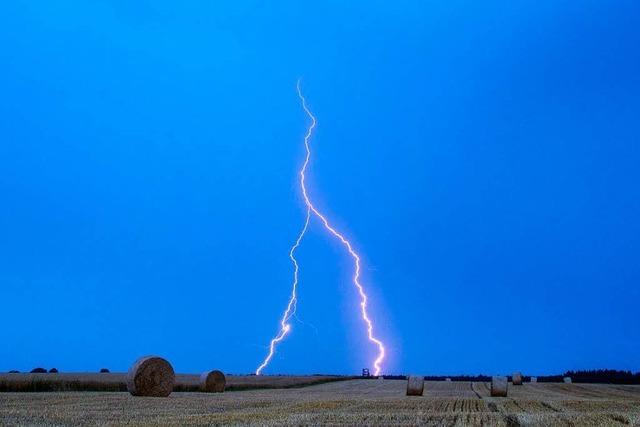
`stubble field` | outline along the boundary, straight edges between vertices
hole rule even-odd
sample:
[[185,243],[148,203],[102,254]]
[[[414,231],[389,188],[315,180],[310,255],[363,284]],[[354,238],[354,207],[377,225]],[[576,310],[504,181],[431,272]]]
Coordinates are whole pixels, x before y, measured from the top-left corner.
[[505,426],[531,425],[564,426],[640,425],[640,386],[538,383],[509,388],[509,398],[490,398],[488,383],[452,382],[426,382],[424,397],[405,397],[406,380],[348,380],[292,389],[275,389],[234,391],[221,394],[206,394],[187,392],[175,392],[168,398],[136,398],[121,392],[0,393],[0,425],[275,425],[421,425],[454,426],[472,425]]
[[[9,373],[0,375],[0,392],[42,392],[53,391],[57,392],[72,391],[105,391],[110,392],[127,391],[126,381],[127,373]],[[226,375],[226,390],[230,391],[256,389],[299,387],[354,378],[352,377],[323,375],[303,376],[296,376],[284,375],[280,376],[232,375]],[[199,375],[193,374],[176,374],[174,392],[199,392]]]

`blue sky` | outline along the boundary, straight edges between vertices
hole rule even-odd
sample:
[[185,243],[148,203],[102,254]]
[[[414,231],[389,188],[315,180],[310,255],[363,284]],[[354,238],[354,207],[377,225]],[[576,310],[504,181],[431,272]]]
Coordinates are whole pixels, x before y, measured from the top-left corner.
[[[352,240],[363,256],[363,280],[369,292],[376,331],[389,348],[384,372],[437,374],[522,372],[538,374],[597,367],[639,370],[640,224],[640,28],[640,7],[636,1],[408,2],[190,2],[105,0],[92,2],[4,2],[0,7],[0,237],[0,341],[0,370],[56,367],[61,370],[125,370],[140,354],[159,354],[169,359],[180,373],[216,368],[231,372],[252,372],[262,359],[290,290],[291,268],[287,253],[305,217],[295,177],[303,157],[302,139],[308,122],[294,91],[299,76],[309,103],[319,120],[308,184],[317,203]],[[370,366],[376,350],[365,340],[348,257],[315,221],[299,252],[301,270],[298,318],[287,341],[281,345],[267,373],[353,373]]]

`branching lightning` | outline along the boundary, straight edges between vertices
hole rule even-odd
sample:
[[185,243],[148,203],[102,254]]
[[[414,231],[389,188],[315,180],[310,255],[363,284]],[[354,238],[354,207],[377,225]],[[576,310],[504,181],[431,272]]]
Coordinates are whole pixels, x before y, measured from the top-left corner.
[[374,375],[379,375],[381,371],[381,364],[385,357],[385,348],[383,342],[374,335],[373,323],[368,314],[367,307],[368,298],[360,281],[361,259],[348,240],[330,224],[325,215],[320,212],[312,202],[305,184],[307,168],[311,157],[310,139],[317,124],[317,120],[308,107],[300,86],[300,80],[298,80],[296,88],[302,107],[311,120],[304,139],[306,154],[302,167],[299,172],[301,190],[306,207],[306,219],[302,229],[290,251],[289,256],[294,266],[294,276],[291,297],[281,319],[279,333],[270,341],[269,353],[256,371],[256,375],[260,375],[263,369],[268,365],[274,354],[276,345],[283,340],[291,328],[289,320],[295,313],[297,301],[297,290],[299,266],[294,255],[308,228],[311,212],[317,217],[328,231],[342,243],[354,262],[354,274],[352,280],[360,296],[361,316],[366,326],[369,341],[378,347],[378,355],[373,363],[374,367]]
[[302,239],[307,231],[310,220],[310,208],[307,207],[305,223],[289,253],[289,257],[294,265],[294,270],[292,290],[288,304],[284,312],[280,322],[280,329],[278,333],[270,342],[269,351],[266,357],[260,366],[256,369],[256,375],[260,375],[262,371],[270,362],[275,352],[275,348],[278,343],[282,341],[291,329],[290,318],[295,315],[295,313],[297,306],[297,293],[299,266],[295,257],[295,252],[300,245]]

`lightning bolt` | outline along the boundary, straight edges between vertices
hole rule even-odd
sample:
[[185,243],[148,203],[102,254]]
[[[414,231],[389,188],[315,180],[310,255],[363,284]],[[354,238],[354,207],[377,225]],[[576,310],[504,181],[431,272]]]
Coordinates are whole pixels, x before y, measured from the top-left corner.
[[374,375],[379,375],[381,371],[381,364],[385,357],[385,348],[383,342],[374,335],[373,323],[368,314],[367,308],[368,298],[364,288],[360,281],[361,263],[361,258],[347,239],[331,225],[326,216],[319,211],[312,202],[305,184],[307,168],[310,162],[311,154],[310,140],[318,121],[308,107],[300,86],[300,79],[296,85],[297,93],[303,109],[311,120],[304,139],[306,154],[305,159],[299,173],[301,190],[307,210],[304,226],[290,251],[289,256],[294,266],[294,276],[292,292],[289,302],[280,322],[281,327],[278,333],[271,341],[268,355],[256,371],[256,375],[260,375],[262,370],[267,366],[274,354],[276,345],[283,340],[292,327],[287,321],[296,313],[298,276],[299,267],[294,254],[307,230],[310,220],[311,212],[317,217],[328,231],[342,243],[354,262],[354,273],[352,281],[358,292],[360,297],[361,316],[366,326],[369,341],[377,346],[378,352],[377,356],[373,363],[374,367]]
[[263,362],[256,370],[256,375],[260,375],[262,371],[270,362],[275,352],[276,345],[282,341],[291,329],[291,325],[288,320],[294,315],[297,307],[297,291],[299,270],[299,266],[296,258],[295,257],[295,252],[300,245],[302,239],[306,233],[310,220],[310,208],[307,206],[306,217],[304,225],[290,250],[289,257],[294,267],[292,290],[288,304],[280,321],[280,329],[278,333],[270,342],[269,351]]

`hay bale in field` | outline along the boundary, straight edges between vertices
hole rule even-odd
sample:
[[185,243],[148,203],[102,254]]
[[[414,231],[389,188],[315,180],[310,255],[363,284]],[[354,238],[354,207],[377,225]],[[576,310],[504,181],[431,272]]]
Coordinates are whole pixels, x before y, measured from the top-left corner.
[[52,368],[47,372],[52,373],[57,373],[59,372],[57,368]]
[[507,377],[501,376],[493,376],[491,382],[491,397],[506,397],[508,389],[508,381]]
[[424,388],[424,377],[420,376],[409,376],[407,380],[407,389],[406,396],[422,396]]
[[47,373],[47,370],[43,368],[39,368],[39,367],[31,370],[30,373]]
[[537,377],[531,377],[530,382],[533,383],[537,383]]
[[200,380],[199,387],[200,391],[210,393],[220,393],[224,392],[226,383],[226,378],[223,372],[215,370],[205,372],[200,375]]
[[512,375],[512,384],[515,385],[522,385],[523,381],[523,378],[521,373],[519,372],[514,372]]
[[100,373],[110,373],[110,370],[106,368],[101,368],[99,372]]
[[170,363],[164,359],[156,356],[145,356],[137,360],[128,371],[127,380],[127,389],[132,395],[137,396],[167,397],[172,393],[175,382],[175,373]]
[[445,378],[446,383],[447,382],[451,382],[452,381],[451,378]]
[[563,380],[564,383],[570,383],[568,384],[572,383],[572,381],[571,377],[564,377]]

